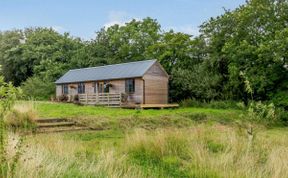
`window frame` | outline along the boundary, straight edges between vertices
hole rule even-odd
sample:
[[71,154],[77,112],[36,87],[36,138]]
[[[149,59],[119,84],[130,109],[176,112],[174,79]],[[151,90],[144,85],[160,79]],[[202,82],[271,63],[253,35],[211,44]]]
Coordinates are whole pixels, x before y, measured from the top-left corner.
[[69,94],[68,85],[69,84],[63,84],[62,87],[62,94],[66,94],[64,95]]
[[85,83],[81,82],[82,83],[78,83],[78,94],[85,94]]
[[131,94],[135,93],[135,79],[133,78],[131,79],[126,79],[125,82],[125,93]]

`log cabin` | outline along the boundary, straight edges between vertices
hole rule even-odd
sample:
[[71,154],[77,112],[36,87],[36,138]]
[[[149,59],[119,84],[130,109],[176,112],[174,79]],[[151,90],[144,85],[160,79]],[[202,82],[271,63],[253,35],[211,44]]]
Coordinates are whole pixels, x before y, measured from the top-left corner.
[[161,65],[157,60],[147,60],[143,61],[134,62],[94,67],[70,70],[55,82],[56,86],[56,97],[67,96],[69,101],[73,101],[76,95],[80,103],[86,104],[116,106],[131,106],[139,104],[160,104],[164,105],[168,103],[168,86],[169,76]]

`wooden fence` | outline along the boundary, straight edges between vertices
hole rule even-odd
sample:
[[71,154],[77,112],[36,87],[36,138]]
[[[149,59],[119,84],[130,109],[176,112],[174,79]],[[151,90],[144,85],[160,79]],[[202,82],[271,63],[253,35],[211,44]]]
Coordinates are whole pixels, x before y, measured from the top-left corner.
[[79,101],[81,104],[94,105],[98,105],[115,106],[120,106],[121,104],[121,94],[119,93],[99,93],[97,94],[79,94]]

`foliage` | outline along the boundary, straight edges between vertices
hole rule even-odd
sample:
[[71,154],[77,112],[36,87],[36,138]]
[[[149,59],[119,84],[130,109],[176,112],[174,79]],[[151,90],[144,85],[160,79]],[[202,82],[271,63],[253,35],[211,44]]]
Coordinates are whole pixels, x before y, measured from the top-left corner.
[[[159,40],[160,36],[160,26],[157,21],[148,17],[140,21],[133,20],[125,24],[124,26],[114,25],[106,29],[102,28],[97,34],[96,39],[92,41],[92,48],[95,49],[94,52],[96,57],[102,59],[106,59],[110,63],[119,63],[135,61],[146,59],[145,52],[148,47],[154,44]],[[99,50],[99,52],[96,51]]]
[[288,90],[284,91],[277,92],[273,97],[272,100],[273,104],[274,102],[276,106],[279,107],[284,108],[287,112],[288,110]]
[[[11,81],[16,86],[34,85],[41,91],[29,92],[29,87],[25,87],[26,95],[39,99],[47,99],[52,92],[52,83],[70,69],[143,60],[153,58],[158,60],[163,66],[170,76],[169,88],[170,101],[177,102],[189,98],[194,98],[201,101],[222,100],[244,101],[247,106],[251,97],[256,101],[274,100],[275,106],[287,108],[287,89],[288,70],[287,57],[288,27],[286,22],[288,7],[287,1],[277,0],[251,0],[232,11],[226,10],[222,15],[209,19],[200,26],[200,35],[195,37],[190,35],[178,32],[162,30],[160,24],[154,19],[148,17],[141,20],[133,20],[123,25],[115,25],[99,30],[93,40],[85,41],[72,37],[67,33],[61,34],[50,28],[29,28],[22,30],[15,30],[0,32],[0,64],[6,81]],[[246,81],[253,89],[253,93],[248,94]],[[46,81],[42,86],[39,81]]]
[[50,99],[50,97],[55,95],[55,84],[51,82],[47,81],[46,82],[42,80],[38,77],[30,77],[32,78],[28,78],[25,82],[23,82],[21,87],[23,91],[23,93],[26,97],[31,99],[32,98],[38,100],[46,100]]
[[288,5],[287,1],[269,0],[250,0],[247,4],[240,7],[233,11],[228,11],[220,17],[214,18],[203,24],[201,29],[205,37],[209,42],[209,47],[211,51],[211,62],[223,77],[221,83],[223,86],[222,91],[226,93],[232,91],[233,98],[244,99],[248,97],[243,92],[244,86],[243,79],[241,76],[241,72],[245,73],[246,79],[251,82],[252,87],[254,91],[253,95],[256,100],[266,100],[270,94],[274,93],[287,79],[287,51],[282,50],[286,48],[282,44],[287,42],[287,36],[283,35],[287,32],[287,25],[284,20],[287,16]]
[[173,70],[172,75],[173,73],[173,79],[171,83],[174,88],[171,88],[171,93],[173,94],[174,100],[178,100],[182,98],[187,98],[191,97],[196,98],[201,101],[205,100],[209,101],[212,100],[219,99],[221,95],[222,94],[218,92],[219,87],[220,89],[219,83],[220,77],[209,72],[204,72],[206,71],[203,67],[203,65],[196,65],[191,69],[193,70],[185,69],[181,69],[181,68]]
[[263,121],[268,123],[272,123],[276,121],[277,117],[275,111],[275,107],[273,103],[269,104],[264,104],[260,102],[251,102],[248,109],[248,117],[253,121],[258,121],[258,122],[262,120]]
[[14,171],[10,172],[9,163],[7,159],[7,152],[6,148],[7,141],[6,128],[4,124],[4,117],[11,108],[16,100],[17,96],[21,91],[13,86],[11,83],[5,83],[3,78],[4,77],[0,76],[0,176],[3,177],[8,177],[11,173],[12,175]]
[[78,39],[72,39],[66,32],[63,36],[52,29],[44,28],[27,28],[29,29],[22,30],[8,31],[0,34],[0,50],[1,56],[0,60],[2,67],[2,73],[4,76],[6,81],[11,81],[14,85],[18,86],[29,77],[36,76],[49,81],[53,81],[64,73],[64,72],[71,67],[69,62],[76,50],[81,49],[81,45],[82,45]]
[[246,108],[244,104],[245,103],[240,102],[232,101],[227,100],[227,101],[222,100],[222,101],[213,100],[209,102],[202,101],[202,102],[198,100],[194,99],[188,99],[181,101],[180,105],[184,107],[195,107],[206,108],[223,109],[237,109],[242,110]]

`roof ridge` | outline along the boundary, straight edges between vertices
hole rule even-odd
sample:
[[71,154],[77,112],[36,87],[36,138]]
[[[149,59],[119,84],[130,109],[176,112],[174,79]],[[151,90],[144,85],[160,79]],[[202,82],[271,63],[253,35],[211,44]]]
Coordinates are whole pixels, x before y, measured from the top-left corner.
[[70,69],[69,71],[83,70],[88,69],[102,68],[111,66],[120,65],[128,64],[135,63],[145,62],[152,61],[156,61],[154,62],[158,61],[155,59],[152,59],[148,60],[136,61],[123,63],[113,64],[106,65],[100,66],[90,67],[75,69]]

